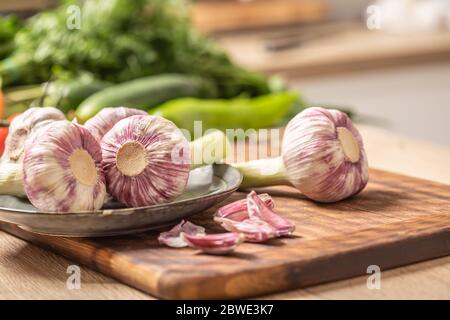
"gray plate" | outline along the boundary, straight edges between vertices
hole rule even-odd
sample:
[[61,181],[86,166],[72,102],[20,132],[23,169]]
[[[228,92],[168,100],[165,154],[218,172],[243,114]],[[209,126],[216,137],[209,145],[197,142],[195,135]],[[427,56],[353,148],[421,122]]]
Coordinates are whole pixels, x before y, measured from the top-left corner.
[[242,177],[238,170],[224,164],[198,168],[191,171],[186,189],[184,193],[169,203],[139,208],[123,208],[118,202],[108,201],[101,211],[59,214],[39,212],[26,200],[10,196],[0,196],[0,221],[16,224],[23,229],[38,233],[71,237],[94,237],[109,236],[135,233],[159,228],[173,224],[184,218],[207,209],[229,197],[240,185]]

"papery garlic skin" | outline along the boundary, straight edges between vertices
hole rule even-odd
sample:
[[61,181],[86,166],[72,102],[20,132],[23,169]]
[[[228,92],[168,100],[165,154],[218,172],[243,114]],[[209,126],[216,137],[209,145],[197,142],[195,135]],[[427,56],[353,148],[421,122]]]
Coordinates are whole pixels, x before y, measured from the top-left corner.
[[206,235],[206,230],[202,227],[194,224],[188,221],[182,220],[181,222],[168,231],[160,233],[158,237],[158,242],[172,248],[181,248],[189,246],[181,237],[181,232],[186,234],[195,236],[200,235]]
[[321,202],[335,202],[357,194],[363,190],[368,181],[368,162],[361,135],[346,114],[337,110],[331,110],[317,107],[307,109],[299,114],[290,121],[285,131],[282,146],[282,158],[290,183],[297,188],[309,198]]
[[84,125],[96,139],[100,142],[106,133],[113,128],[115,124],[121,120],[129,117],[135,115],[147,115],[147,112],[138,109],[122,107],[113,107],[109,108],[104,108],[99,112],[92,118],[87,121]]
[[[226,209],[225,213],[231,213],[226,216],[224,215],[220,216],[220,213],[216,214],[214,220],[222,225],[223,228],[229,231],[243,234],[244,238],[246,242],[264,242],[275,237],[287,236],[293,233],[295,229],[295,225],[286,219],[272,211],[274,203],[271,197],[267,194],[258,195],[254,190],[247,195],[245,202],[245,215],[239,211],[235,213],[224,207]],[[236,207],[242,206],[242,200],[232,203]]]
[[[233,202],[219,208],[214,216],[217,218],[225,218],[230,219],[236,221],[242,221],[249,218],[247,202],[247,199],[243,199]],[[266,193],[258,195],[268,208],[273,209],[274,207],[274,202],[270,195]]]
[[35,107],[27,110],[18,116],[11,122],[8,135],[5,142],[5,149],[0,161],[0,194],[12,195],[22,197],[26,195],[23,183],[23,161],[25,144],[30,135],[36,131],[55,121],[64,120],[65,116],[61,111],[52,107],[39,108]]
[[70,212],[93,211],[100,209],[104,203],[106,195],[105,179],[101,164],[102,156],[100,146],[88,130],[79,125],[65,121],[56,121],[42,129],[34,132],[26,142],[23,166],[25,190],[30,201],[38,210],[46,212],[57,212],[61,213]]
[[240,221],[238,221],[226,218],[215,218],[215,221],[219,223],[225,230],[236,233],[242,234],[245,242],[261,243],[269,240],[278,236],[275,228],[268,223],[262,220],[258,219],[247,219]]
[[119,201],[130,207],[142,207],[167,202],[182,192],[187,184],[191,163],[189,143],[178,128],[170,121],[160,117],[147,115],[129,117],[118,122],[104,137],[101,144],[103,155],[103,164],[109,193]]

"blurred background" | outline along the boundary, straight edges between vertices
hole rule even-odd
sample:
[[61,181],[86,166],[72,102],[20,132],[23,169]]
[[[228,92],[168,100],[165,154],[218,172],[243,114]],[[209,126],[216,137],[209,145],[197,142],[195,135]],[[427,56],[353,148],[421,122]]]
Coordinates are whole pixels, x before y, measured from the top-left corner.
[[[195,28],[216,38],[235,62],[247,68],[286,79],[290,87],[300,91],[310,105],[338,106],[354,110],[359,122],[380,126],[403,135],[438,144],[450,146],[450,0],[382,0],[378,1],[348,0],[197,0],[191,8],[191,17]],[[13,12],[23,17],[28,17],[36,12],[57,5],[55,0],[0,0],[0,13],[5,14]]]

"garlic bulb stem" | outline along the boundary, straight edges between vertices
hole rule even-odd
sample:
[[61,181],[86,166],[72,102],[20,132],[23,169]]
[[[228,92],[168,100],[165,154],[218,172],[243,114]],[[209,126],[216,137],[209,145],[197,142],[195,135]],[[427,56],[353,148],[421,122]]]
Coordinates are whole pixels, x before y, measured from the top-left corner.
[[240,189],[252,187],[261,187],[277,185],[291,185],[288,178],[288,175],[281,157],[274,158],[270,158],[232,164],[232,166],[239,170],[243,176],[243,180],[240,186]]
[[191,170],[198,167],[215,163],[222,163],[229,153],[231,149],[231,145],[227,137],[223,132],[218,130],[214,130],[195,140],[190,142],[191,158]]
[[60,111],[51,107],[36,107],[29,109],[14,119],[9,126],[9,133],[5,142],[5,149],[0,161],[0,194],[11,195],[22,197],[26,196],[23,183],[23,165],[24,149],[25,143],[31,134],[44,128],[53,121],[65,119],[65,115]]
[[10,163],[11,162],[6,162],[1,165],[0,174],[0,195],[12,195],[21,197],[25,197],[25,191],[23,185],[23,166],[22,162]]

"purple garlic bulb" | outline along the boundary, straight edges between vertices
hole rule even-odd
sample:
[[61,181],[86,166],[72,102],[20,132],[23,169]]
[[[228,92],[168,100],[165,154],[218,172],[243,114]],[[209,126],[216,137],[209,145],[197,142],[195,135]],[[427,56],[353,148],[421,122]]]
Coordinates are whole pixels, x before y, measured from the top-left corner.
[[292,185],[310,199],[320,202],[336,202],[357,194],[364,189],[368,181],[368,160],[364,149],[362,137],[347,115],[340,111],[321,108],[307,108],[291,120],[285,129],[282,145],[282,154],[279,158],[264,159],[235,164],[233,165],[243,173],[244,178],[241,187],[245,188],[278,185]]
[[130,207],[142,207],[166,202],[178,195],[184,190],[188,179],[191,163],[189,143],[182,133],[172,122],[157,116],[138,116],[129,117],[118,122],[104,137],[101,144],[103,155],[103,163],[109,194],[124,204]]
[[102,156],[100,146],[93,136],[82,126],[64,120],[54,122],[34,132],[26,142],[23,167],[25,191],[31,203],[40,211],[51,212],[69,212],[92,211],[100,209],[104,203],[106,195],[105,179],[101,165]]
[[65,115],[59,110],[52,107],[33,107],[16,117],[11,123],[9,127],[9,133],[5,142],[5,150],[0,160],[0,194],[6,194],[21,197],[26,196],[23,181],[23,163],[25,143],[32,133],[45,126],[58,120],[65,120]]
[[286,129],[282,147],[282,158],[291,184],[300,190],[308,197],[314,200],[324,202],[332,202],[341,200],[356,194],[363,190],[368,181],[368,163],[361,135],[352,123],[347,114],[337,110],[330,110],[322,108],[309,108],[292,119]]
[[104,108],[92,118],[87,121],[84,125],[99,142],[100,143],[103,137],[108,131],[112,129],[115,124],[121,120],[129,117],[135,115],[147,115],[146,111],[131,108],[121,107],[113,107],[109,108]]

